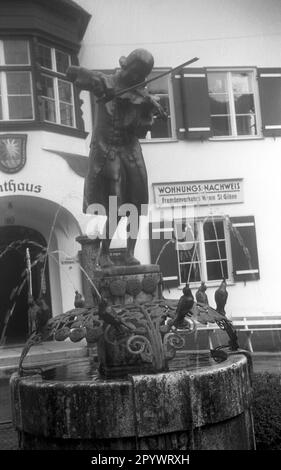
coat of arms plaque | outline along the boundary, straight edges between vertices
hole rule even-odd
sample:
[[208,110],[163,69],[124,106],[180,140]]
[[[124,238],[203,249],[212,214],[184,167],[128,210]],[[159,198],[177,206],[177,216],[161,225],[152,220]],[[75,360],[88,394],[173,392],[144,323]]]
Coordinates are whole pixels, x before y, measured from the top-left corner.
[[27,135],[23,134],[2,134],[0,137],[0,170],[6,173],[15,173],[21,170],[25,164],[26,160],[26,147]]

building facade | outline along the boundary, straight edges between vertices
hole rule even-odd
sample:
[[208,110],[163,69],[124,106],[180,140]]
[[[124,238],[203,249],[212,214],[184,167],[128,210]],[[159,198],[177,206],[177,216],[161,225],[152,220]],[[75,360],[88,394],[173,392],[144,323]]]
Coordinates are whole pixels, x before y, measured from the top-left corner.
[[[44,291],[55,315],[72,307],[75,290],[82,291],[82,273],[79,261],[80,246],[75,239],[80,234],[94,235],[99,221],[82,213],[83,179],[87,169],[90,138],[95,119],[95,100],[87,91],[79,93],[67,79],[65,73],[70,63],[97,70],[117,70],[119,57],[138,47],[148,48],[154,56],[155,66],[152,75],[167,71],[193,57],[200,58],[191,66],[151,83],[150,88],[158,96],[169,117],[165,122],[156,115],[153,127],[141,141],[149,179],[149,215],[142,218],[136,254],[142,263],[159,262],[164,278],[166,296],[177,298],[186,282],[195,290],[205,280],[210,303],[222,278],[226,278],[229,292],[227,311],[231,316],[280,314],[280,307],[272,292],[278,291],[280,251],[277,242],[281,235],[281,222],[278,216],[281,197],[279,177],[281,146],[281,68],[279,59],[281,10],[278,0],[251,0],[173,1],[88,0],[26,1],[23,10],[19,1],[1,2],[0,45],[1,106],[0,115],[1,160],[0,164],[1,250],[20,239],[23,249],[13,250],[1,258],[1,281],[8,286],[3,290],[2,327],[11,302],[8,294],[20,283],[20,272],[25,269],[24,249],[28,238],[33,264],[33,285],[36,292]],[[27,327],[26,318],[21,312],[26,304],[27,286],[18,295],[18,304],[7,331],[11,338],[24,336]],[[122,246],[123,240],[115,239],[113,247]],[[8,265],[16,268],[7,276]]]

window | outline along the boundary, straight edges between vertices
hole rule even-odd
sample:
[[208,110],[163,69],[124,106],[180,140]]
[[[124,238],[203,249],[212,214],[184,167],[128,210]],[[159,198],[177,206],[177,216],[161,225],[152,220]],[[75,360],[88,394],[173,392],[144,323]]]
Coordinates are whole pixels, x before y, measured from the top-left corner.
[[41,76],[42,90],[41,95],[43,106],[43,119],[48,122],[55,123],[71,127],[75,127],[74,99],[73,86],[70,82],[65,79],[66,72],[71,62],[70,59],[70,55],[57,49],[41,44],[39,46],[39,62],[41,66],[42,75]]
[[[147,86],[150,93],[157,96],[161,105],[167,114],[168,118],[166,120],[161,118],[157,113],[155,113],[153,125],[151,131],[148,131],[145,137],[145,140],[156,139],[169,139],[174,137],[174,130],[173,132],[174,125],[172,117],[171,103],[169,94],[170,92],[170,84],[169,77],[168,75],[154,81]],[[148,80],[154,77],[163,73],[163,70],[155,70],[149,75]]]
[[206,281],[218,281],[224,278],[229,279],[231,271],[230,267],[229,238],[227,228],[224,220],[199,220],[190,222],[189,221],[175,221],[176,248],[178,259],[179,279],[181,283]]
[[210,103],[211,126],[214,138],[223,136],[227,137],[256,136],[259,134],[259,124],[257,116],[257,105],[256,78],[253,70],[238,70],[234,71],[208,71],[207,76],[208,88]]
[[186,282],[196,282],[203,281],[216,284],[224,277],[234,282],[246,282],[260,279],[260,275],[255,220],[253,216],[238,216],[236,217],[198,219],[190,221],[185,219],[177,220],[164,219],[149,223],[151,263],[159,264],[165,286],[170,287],[176,287]]
[[28,41],[24,40],[7,40],[0,40],[0,121],[29,120],[34,120],[32,84],[31,67],[29,45]]

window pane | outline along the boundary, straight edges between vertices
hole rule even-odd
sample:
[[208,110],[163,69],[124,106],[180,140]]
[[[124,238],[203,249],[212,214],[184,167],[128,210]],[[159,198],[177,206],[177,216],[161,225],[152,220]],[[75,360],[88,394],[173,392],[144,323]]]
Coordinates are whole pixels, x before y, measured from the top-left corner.
[[193,241],[198,238],[198,230],[197,225],[192,221],[187,219],[185,220],[175,221],[175,235],[178,241],[189,241],[187,242]]
[[68,82],[60,80],[58,80],[59,96],[59,100],[62,101],[69,103],[72,103],[72,97],[71,88],[71,84]]
[[220,116],[215,117],[211,116],[211,120],[213,132],[214,137],[215,136],[227,136],[231,135],[231,127],[230,116]]
[[13,65],[17,64],[24,65],[29,64],[28,42],[27,41],[17,40],[5,40],[3,41],[4,47],[5,64],[9,65]]
[[248,94],[243,95],[234,95],[235,103],[235,110],[236,114],[247,114],[255,112],[254,103],[254,98],[252,94]]
[[28,72],[8,72],[6,73],[7,79],[7,86],[8,94],[11,95],[13,94],[17,95],[30,94],[31,92],[30,73]]
[[257,131],[256,126],[256,119],[255,114],[248,114],[250,115],[240,116],[236,116],[237,134],[240,135],[256,135]]
[[221,280],[222,278],[226,278],[227,280],[228,276],[227,261],[218,262],[220,261],[216,262],[207,262],[207,276],[208,280]]
[[225,238],[224,233],[224,228],[223,221],[213,221],[209,222],[205,222],[203,227],[204,231],[204,239],[207,240],[212,240],[223,239]]
[[67,73],[66,72],[70,64],[69,57],[69,55],[63,52],[56,50],[56,62],[57,72],[63,73]]
[[162,118],[157,117],[154,121],[153,125],[151,129],[151,138],[159,138],[157,139],[163,138],[167,138],[172,137],[171,125],[170,118],[166,120],[160,119]]
[[74,125],[73,118],[73,109],[72,105],[68,105],[63,103],[60,103],[60,108],[61,124],[72,126]]
[[33,119],[32,103],[31,96],[10,96],[8,97],[9,109],[9,119]]
[[42,95],[50,98],[54,98],[54,79],[50,77],[43,75],[42,78]]
[[[152,94],[162,94],[160,93],[167,94],[168,92],[168,78],[169,77],[165,76],[159,79],[158,79],[153,82],[149,83],[147,87]],[[148,80],[149,79],[153,78],[162,73],[161,71],[154,71],[148,76]]]
[[163,96],[162,94],[161,96],[159,96],[160,100],[159,102],[165,111],[168,117],[167,119],[164,119],[159,116],[159,114],[155,114],[154,118],[154,122],[152,126],[151,133],[151,137],[154,138],[165,138],[172,137],[171,123],[170,116],[170,106],[169,99],[168,95]]
[[[199,244],[197,243],[190,243],[186,242],[188,243],[180,243],[181,249],[177,250],[179,251],[179,258],[180,262],[188,262],[199,261],[200,256],[199,255]],[[181,248],[185,247],[184,248],[184,249]]]
[[46,68],[50,69],[54,68],[52,67],[51,48],[47,47],[48,46],[39,45],[38,50],[39,55],[38,60],[41,66]]
[[232,78],[232,86],[234,94],[246,94],[253,93],[252,84],[252,74],[247,72],[242,72],[240,73],[233,73],[231,74]]
[[210,105],[211,113],[212,115],[217,114],[230,114],[229,101],[228,95],[226,94],[218,94],[216,95],[211,95],[210,98]]
[[219,73],[209,73],[207,76],[208,85],[209,93],[227,93],[227,77],[226,73],[222,73],[218,72]]
[[44,99],[43,100],[43,104],[44,120],[54,122],[56,122],[56,115],[55,106],[55,102],[50,100]]
[[180,278],[181,283],[190,282],[198,282],[201,280],[200,267],[199,263],[191,263],[193,264],[180,265]]
[[225,242],[223,241],[219,241],[215,242],[205,242],[206,259],[209,260],[226,259],[226,251]]

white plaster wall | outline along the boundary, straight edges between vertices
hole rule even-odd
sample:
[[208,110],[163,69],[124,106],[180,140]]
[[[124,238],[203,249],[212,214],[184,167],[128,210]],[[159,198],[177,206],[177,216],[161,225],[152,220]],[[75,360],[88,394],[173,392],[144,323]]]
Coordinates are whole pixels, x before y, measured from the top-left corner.
[[140,0],[80,0],[76,2],[93,15],[84,38],[84,47],[81,52],[81,62],[86,66],[97,67],[114,67],[118,65],[118,59],[121,55],[125,55],[136,47],[146,47],[154,54],[156,66],[174,66],[194,56],[199,56],[201,66],[228,65],[257,65],[268,66],[275,65],[279,60],[278,43],[281,39],[281,10],[279,0]]

